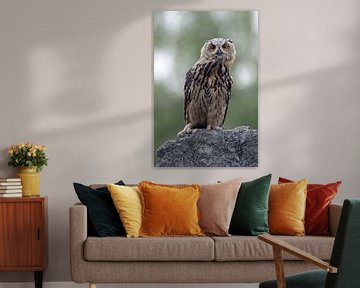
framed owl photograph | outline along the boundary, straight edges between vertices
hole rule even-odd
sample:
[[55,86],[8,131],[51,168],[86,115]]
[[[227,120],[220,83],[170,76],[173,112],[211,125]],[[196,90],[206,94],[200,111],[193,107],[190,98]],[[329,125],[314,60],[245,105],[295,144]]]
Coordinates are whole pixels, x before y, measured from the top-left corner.
[[153,50],[154,124],[154,167],[258,167],[258,11],[155,11],[153,15]]

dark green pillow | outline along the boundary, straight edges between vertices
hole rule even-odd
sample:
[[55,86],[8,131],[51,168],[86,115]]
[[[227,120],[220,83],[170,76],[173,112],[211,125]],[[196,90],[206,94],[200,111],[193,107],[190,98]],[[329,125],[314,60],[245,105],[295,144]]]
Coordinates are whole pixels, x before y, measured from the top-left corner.
[[262,233],[269,233],[268,220],[268,207],[269,191],[271,178],[271,174],[267,175],[249,182],[243,182],[240,187],[230,225],[229,233],[233,235],[251,235],[255,236]]
[[[95,189],[89,187],[78,183],[73,183],[76,193],[79,199],[87,208],[89,228],[89,232],[95,234],[94,236],[104,237],[109,236],[125,236],[126,234],[125,230],[123,226],[118,213],[115,207],[110,193],[106,187]],[[120,185],[124,185],[123,181],[120,181],[114,184]]]

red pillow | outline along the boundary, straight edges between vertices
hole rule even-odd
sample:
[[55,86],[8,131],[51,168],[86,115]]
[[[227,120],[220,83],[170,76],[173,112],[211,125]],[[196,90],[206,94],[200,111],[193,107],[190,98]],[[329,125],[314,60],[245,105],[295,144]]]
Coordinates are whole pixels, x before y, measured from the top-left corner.
[[[307,195],[305,217],[305,234],[310,235],[329,236],[329,205],[336,195],[338,188],[342,181],[338,181],[338,182],[326,184],[307,184]],[[278,184],[286,183],[293,182],[293,181],[285,178],[279,177]]]

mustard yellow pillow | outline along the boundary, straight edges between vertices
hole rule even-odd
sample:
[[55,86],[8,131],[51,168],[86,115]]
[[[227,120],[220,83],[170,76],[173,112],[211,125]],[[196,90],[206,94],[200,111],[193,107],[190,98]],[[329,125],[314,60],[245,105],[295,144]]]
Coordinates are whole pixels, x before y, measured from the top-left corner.
[[115,185],[110,183],[106,186],[110,192],[116,208],[124,227],[126,231],[127,237],[139,237],[139,232],[141,225],[141,214],[142,208],[140,192],[137,187],[132,187]]
[[202,236],[203,234],[198,223],[199,219],[198,214],[197,203],[200,193],[200,189],[199,185],[188,185],[178,186],[157,184],[143,180],[138,186],[141,192],[143,212],[142,213],[142,222],[140,232],[140,236],[186,236],[191,235]]
[[269,197],[269,228],[271,234],[294,235],[299,236],[303,236],[305,233],[304,221],[306,204],[307,188],[307,179],[303,179],[297,182],[281,184],[275,184],[271,185]]

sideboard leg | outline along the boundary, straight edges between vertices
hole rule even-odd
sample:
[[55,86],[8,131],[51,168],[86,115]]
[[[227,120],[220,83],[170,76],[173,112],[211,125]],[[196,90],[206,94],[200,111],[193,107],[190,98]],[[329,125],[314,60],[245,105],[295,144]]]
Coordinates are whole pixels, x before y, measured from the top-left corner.
[[89,283],[89,288],[96,288],[96,283]]
[[35,283],[35,287],[38,288],[42,288],[43,280],[43,271],[35,271],[34,273]]

